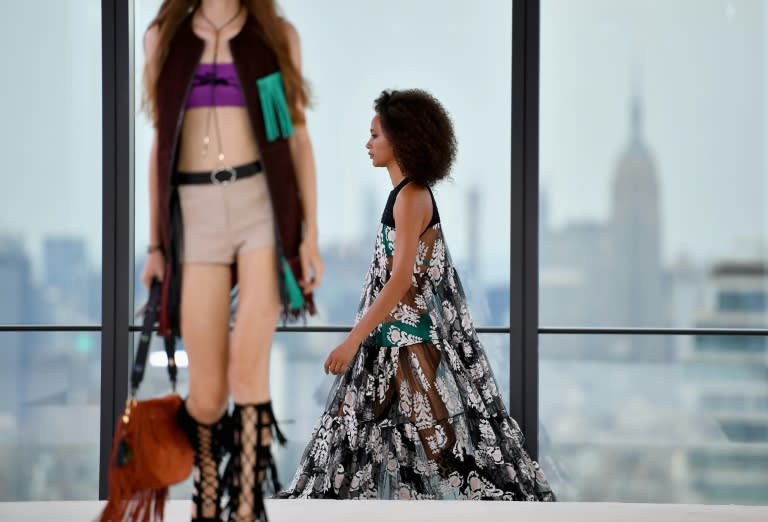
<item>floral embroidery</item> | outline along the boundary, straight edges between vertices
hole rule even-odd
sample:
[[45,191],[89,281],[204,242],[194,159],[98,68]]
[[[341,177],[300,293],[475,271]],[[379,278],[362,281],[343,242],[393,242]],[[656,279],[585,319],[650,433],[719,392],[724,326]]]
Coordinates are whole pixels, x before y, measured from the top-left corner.
[[[346,373],[338,377],[289,487],[276,496],[286,498],[337,498],[554,500],[554,496],[538,464],[527,455],[519,426],[508,414],[488,360],[475,331],[458,274],[454,269],[439,222],[421,235],[412,274],[412,285],[382,324],[364,341]],[[373,258],[366,274],[356,317],[362,318],[391,276],[396,233],[394,228],[382,222],[378,229]]]

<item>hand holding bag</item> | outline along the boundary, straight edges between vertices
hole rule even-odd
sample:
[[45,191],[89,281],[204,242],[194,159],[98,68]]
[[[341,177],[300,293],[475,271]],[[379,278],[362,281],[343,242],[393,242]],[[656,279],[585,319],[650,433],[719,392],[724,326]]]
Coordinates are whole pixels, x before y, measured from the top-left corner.
[[173,392],[163,397],[137,401],[136,394],[143,377],[153,329],[159,312],[161,285],[156,279],[152,285],[149,298],[145,308],[142,329],[131,375],[131,392],[123,412],[116,426],[109,471],[109,495],[108,502],[97,520],[104,522],[162,521],[169,486],[185,480],[190,474],[193,466],[194,452],[189,440],[177,423],[177,412],[182,403],[181,397],[175,392],[177,371],[175,360],[175,338],[165,337],[165,348],[168,360],[168,370]]

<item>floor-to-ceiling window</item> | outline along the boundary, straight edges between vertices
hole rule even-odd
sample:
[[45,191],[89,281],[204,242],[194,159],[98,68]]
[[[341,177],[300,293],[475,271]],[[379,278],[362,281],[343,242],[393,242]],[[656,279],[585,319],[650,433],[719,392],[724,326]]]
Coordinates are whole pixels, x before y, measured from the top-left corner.
[[0,195],[0,326],[0,500],[39,500],[97,498],[99,473],[100,342],[98,333],[101,321],[101,12],[99,2],[52,1],[15,3],[0,20],[3,78],[0,94],[3,104],[0,149],[3,160]]
[[539,323],[541,449],[557,471],[553,480],[563,499],[703,503],[768,503],[768,257],[768,90],[768,2],[753,0],[578,0],[541,0],[540,103]]
[[[768,4],[761,0],[540,0],[514,0],[389,2],[283,0],[280,5],[299,31],[315,106],[307,115],[318,165],[321,247],[329,273],[317,296],[319,314],[306,325],[282,330],[275,338],[272,366],[276,409],[291,442],[277,455],[283,480],[289,479],[332,381],[321,372],[323,358],[351,325],[376,226],[389,186],[386,174],[371,167],[364,151],[374,98],[384,88],[425,87],[446,104],[456,124],[460,153],[453,176],[436,191],[449,244],[497,378],[527,432],[539,435],[533,443],[560,499],[663,502],[768,503],[768,372],[766,354],[768,310],[768,148],[765,143],[768,114]],[[15,2],[14,14],[0,21],[8,80],[1,89],[6,105],[1,149],[6,159],[0,202],[5,210],[0,225],[0,500],[91,499],[106,491],[105,466],[112,428],[125,389],[133,312],[147,297],[137,282],[147,239],[146,171],[150,128],[140,108],[143,33],[160,0],[82,2]],[[512,74],[512,11],[528,14],[539,9],[514,34],[516,44],[542,35],[532,61]],[[160,352],[153,353],[143,395],[168,391]],[[540,181],[539,213],[533,216],[508,202],[525,203],[526,180]],[[538,230],[538,264],[520,263],[533,236],[520,233],[520,217]],[[538,302],[539,352],[526,335],[525,304]],[[524,111],[535,114],[536,125],[511,133]],[[536,163],[512,155],[539,147]],[[538,387],[525,371],[539,365]],[[188,495],[187,483],[172,492],[177,498]]]

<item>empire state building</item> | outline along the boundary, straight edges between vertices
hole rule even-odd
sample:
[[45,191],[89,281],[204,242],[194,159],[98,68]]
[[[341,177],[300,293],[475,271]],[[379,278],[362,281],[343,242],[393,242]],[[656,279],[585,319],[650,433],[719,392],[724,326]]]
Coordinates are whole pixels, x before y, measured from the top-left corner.
[[[610,229],[610,243],[613,291],[612,323],[618,326],[645,327],[661,327],[664,317],[664,305],[661,286],[662,282],[660,243],[660,197],[656,163],[644,139],[643,132],[643,110],[640,98],[635,95],[632,100],[630,114],[630,134],[628,144],[618,161],[613,181]],[[643,345],[654,341],[650,337],[644,340],[637,338]]]

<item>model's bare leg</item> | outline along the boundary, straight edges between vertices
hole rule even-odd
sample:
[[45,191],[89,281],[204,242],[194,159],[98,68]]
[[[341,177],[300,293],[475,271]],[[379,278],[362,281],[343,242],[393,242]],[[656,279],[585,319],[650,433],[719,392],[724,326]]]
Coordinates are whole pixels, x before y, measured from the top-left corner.
[[242,404],[266,402],[270,400],[269,375],[269,365],[272,340],[280,312],[280,304],[277,280],[277,271],[274,247],[268,247],[246,252],[238,257],[238,276],[239,290],[236,320],[231,341],[231,349],[229,363],[229,381],[233,397],[236,403]]
[[231,344],[229,367],[229,382],[235,402],[235,410],[233,414],[234,440],[233,458],[235,475],[232,479],[233,511],[230,515],[230,521],[251,521],[265,519],[261,487],[266,469],[273,466],[272,458],[269,450],[273,420],[270,398],[269,367],[272,339],[280,312],[280,304],[277,280],[277,270],[274,246],[245,252],[238,257],[238,276],[239,288],[237,313]]
[[231,274],[229,266],[212,264],[186,264],[184,268],[181,301],[181,327],[184,344],[189,360],[189,395],[179,414],[179,421],[195,447],[194,486],[192,512],[192,521],[220,521],[222,485],[219,468],[225,445],[225,414],[228,396],[227,370],[229,337],[229,300],[231,284]]

